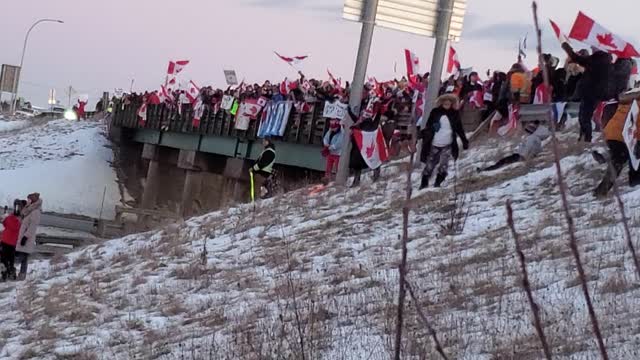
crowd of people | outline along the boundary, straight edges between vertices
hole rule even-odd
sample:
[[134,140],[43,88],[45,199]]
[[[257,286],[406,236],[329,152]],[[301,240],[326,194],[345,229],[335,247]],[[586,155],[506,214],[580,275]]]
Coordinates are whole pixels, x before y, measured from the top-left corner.
[[[13,208],[8,214],[6,207],[2,222],[3,228],[1,242],[0,257],[2,281],[13,280],[24,280],[27,274],[29,258],[35,250],[36,242],[37,229],[39,225],[42,211],[42,200],[39,193],[33,193],[28,195],[26,200],[16,199],[13,204]],[[15,266],[16,261],[20,264],[20,269],[17,273]]]
[[[463,150],[469,147],[461,122],[461,112],[467,109],[481,110],[483,119],[497,113],[504,119],[509,119],[511,107],[515,105],[558,102],[580,102],[579,122],[580,126],[579,140],[589,143],[593,138],[592,120],[596,122],[596,129],[604,130],[614,163],[623,163],[619,131],[607,130],[600,120],[604,101],[617,102],[619,95],[633,86],[629,81],[637,66],[632,59],[614,58],[608,53],[599,49],[575,51],[567,42],[562,46],[566,54],[563,66],[560,59],[550,54],[543,54],[543,62],[549,76],[549,87],[544,86],[542,69],[528,69],[520,59],[507,71],[487,71],[484,82],[477,72],[453,75],[441,82],[436,108],[424,117],[422,111],[430,75],[413,75],[381,83],[374,78],[369,78],[360,97],[362,98],[359,114],[349,109],[348,115],[354,123],[353,128],[365,131],[373,131],[382,127],[388,147],[396,154],[400,147],[414,150],[407,138],[392,127],[384,127],[387,122],[396,118],[399,113],[410,113],[420,131],[416,133],[424,144],[420,157],[425,166],[420,188],[428,186],[430,177],[435,174],[434,186],[439,186],[446,180],[449,160],[458,158],[458,138],[462,143]],[[187,90],[173,89],[125,95],[122,101],[123,106],[133,103],[187,107],[203,106],[215,113],[221,110],[224,96],[232,96],[238,104],[247,101],[293,101],[298,112],[311,112],[315,103],[325,101],[347,103],[352,95],[349,82],[344,83],[329,73],[329,80],[308,79],[301,71],[297,80],[272,83],[268,80],[261,84],[242,84],[224,89],[216,89],[210,86],[200,88],[194,100]],[[550,134],[547,122],[534,122],[523,127],[527,135],[522,144],[512,153],[491,166],[478,170],[489,171],[535,157],[542,151],[542,143]],[[327,119],[329,125],[324,136],[322,154],[326,159],[325,181],[331,181],[338,167],[343,147],[354,139],[344,139],[344,119]],[[354,145],[349,161],[354,178],[353,187],[360,183],[362,171],[369,167]],[[267,140],[269,152],[255,170],[270,180],[272,170],[276,155],[274,142]],[[373,180],[377,181],[380,173],[379,169],[373,169]],[[266,193],[270,196],[274,191],[271,187]]]

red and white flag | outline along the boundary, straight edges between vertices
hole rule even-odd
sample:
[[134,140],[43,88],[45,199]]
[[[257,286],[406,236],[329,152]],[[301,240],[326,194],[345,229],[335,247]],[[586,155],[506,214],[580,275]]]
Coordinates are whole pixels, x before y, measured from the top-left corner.
[[192,121],[192,126],[195,128],[199,128],[201,119],[203,116],[205,107],[204,104],[200,98],[199,97],[194,105],[194,112],[193,110],[194,117]]
[[520,116],[520,106],[518,103],[513,105],[509,105],[508,109],[509,113],[509,117],[507,123],[503,126],[497,129],[497,134],[503,137],[509,136],[513,134],[517,129],[518,123]]
[[334,87],[340,89],[342,88],[341,83],[341,79],[336,79],[329,69],[327,69],[327,72],[332,83]]
[[457,74],[460,72],[461,66],[460,62],[458,58],[456,50],[452,47],[449,48],[449,53],[447,67],[447,73],[452,74]]
[[262,108],[266,107],[266,106],[268,102],[268,98],[264,97],[261,96],[257,101],[257,104]]
[[158,98],[159,96],[160,103],[164,103],[167,101],[173,101],[172,94],[171,96],[164,85],[161,85],[161,88],[159,92],[158,90]]
[[603,27],[580,11],[569,35],[570,38],[577,40],[598,48],[615,55],[620,58],[640,57],[640,53],[632,45]]
[[407,49],[405,49],[405,58],[408,78],[411,78],[414,74],[418,74],[420,65],[419,58],[411,51]]
[[545,86],[545,84],[541,84],[536,88],[533,105],[534,104],[547,104],[551,103],[551,93],[550,89]]
[[178,61],[170,61],[169,64],[167,72],[168,75],[176,75],[180,73],[189,62],[188,60],[180,60]]
[[563,33],[559,27],[554,21],[550,20],[549,20],[553,29],[554,32],[558,40],[561,44],[567,42],[565,43],[569,43],[570,41],[568,37]]
[[377,130],[369,132],[358,129],[353,129],[353,137],[357,145],[362,157],[370,169],[376,169],[380,167],[382,163],[388,160],[388,149],[381,129],[379,127]]
[[188,87],[188,88],[185,94],[192,104],[195,104],[199,97],[200,88],[192,81],[190,81]]
[[147,112],[148,106],[146,102],[145,101],[140,107],[137,112],[137,114],[139,118],[139,124],[142,126],[144,126],[147,120]]
[[473,91],[469,99],[469,105],[474,109],[480,109],[484,107],[484,92],[481,90],[475,90],[477,91]]
[[309,57],[307,56],[299,56],[289,57],[283,56],[274,51],[275,54],[282,60],[287,63],[291,66],[295,68],[297,68],[297,66],[301,65],[303,60],[304,60]]

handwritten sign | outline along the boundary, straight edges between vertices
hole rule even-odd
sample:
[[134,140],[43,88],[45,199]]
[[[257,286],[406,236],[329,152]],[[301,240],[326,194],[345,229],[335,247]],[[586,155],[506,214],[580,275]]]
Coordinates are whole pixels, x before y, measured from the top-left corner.
[[638,115],[640,111],[637,101],[634,101],[627,116],[627,117],[623,131],[623,135],[625,142],[627,145],[631,160],[632,166],[637,171],[640,165],[640,160],[635,155],[635,148],[638,141],[635,137],[635,134],[637,130],[637,123]]
[[226,110],[230,110],[232,106],[234,101],[234,97],[230,95],[224,95],[222,99],[221,106],[220,104],[221,109]]
[[227,84],[228,86],[238,85],[238,81],[237,76],[235,70],[223,70]]
[[344,119],[347,114],[348,105],[337,101],[332,103],[327,101],[325,105],[323,113],[323,117],[333,119],[340,119],[340,120]]

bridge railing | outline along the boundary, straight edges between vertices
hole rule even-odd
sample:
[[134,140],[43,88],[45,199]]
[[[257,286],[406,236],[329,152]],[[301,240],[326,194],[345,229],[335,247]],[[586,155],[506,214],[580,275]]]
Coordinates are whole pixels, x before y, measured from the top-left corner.
[[[198,128],[192,126],[193,108],[189,105],[183,105],[182,111],[178,113],[177,109],[168,107],[164,104],[158,105],[149,105],[147,109],[147,121],[141,124],[137,113],[142,103],[138,101],[123,106],[120,102],[115,104],[112,125],[120,127],[135,128],[142,128],[175,132],[234,137],[239,137],[251,140],[257,139],[259,121],[251,121],[249,130],[235,130],[234,116],[222,109],[215,113],[210,106],[206,106]],[[327,130],[329,125],[328,119],[323,117],[324,102],[315,102],[311,108],[311,112],[301,113],[293,107],[288,121],[282,141],[300,144],[321,145],[323,136]],[[406,112],[401,112],[391,119],[383,118],[385,122],[395,122],[393,129],[399,129],[402,134],[409,134],[409,130],[411,115]]]

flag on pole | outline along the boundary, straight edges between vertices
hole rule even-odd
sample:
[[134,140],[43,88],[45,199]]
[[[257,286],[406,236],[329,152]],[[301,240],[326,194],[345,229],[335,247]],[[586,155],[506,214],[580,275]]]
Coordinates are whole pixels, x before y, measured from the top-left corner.
[[509,116],[507,123],[501,127],[497,131],[498,135],[505,137],[512,135],[516,130],[518,125],[518,121],[520,117],[519,111],[520,111],[520,104],[513,104],[508,106]]
[[275,54],[282,60],[291,66],[297,69],[298,66],[302,64],[302,61],[309,57],[307,56],[299,56],[289,57],[283,56],[274,51]]
[[447,67],[447,73],[452,74],[458,74],[461,68],[460,62],[458,58],[456,50],[452,47],[450,45],[449,49],[449,53]]
[[199,96],[196,102],[195,101],[194,107],[192,125],[195,128],[199,128],[201,119],[203,116],[205,107],[204,104],[200,98]]
[[353,129],[353,137],[361,154],[362,157],[367,165],[372,169],[376,169],[380,167],[382,163],[388,160],[388,149],[381,129],[379,128],[374,131],[365,131],[358,129]]
[[527,55],[526,53],[527,47],[527,41],[528,33],[523,39],[519,40],[519,53],[518,57],[522,59],[526,59]]
[[419,72],[419,65],[420,67],[419,58],[413,52],[407,49],[405,49],[405,58],[407,70],[407,74],[408,78],[411,78],[414,74],[418,74]]
[[169,64],[167,72],[168,75],[176,75],[180,73],[189,62],[188,60],[180,60],[178,61],[170,61]]
[[550,20],[549,20],[555,34],[561,44],[567,42],[565,43],[569,43],[570,41],[568,37],[562,32],[560,28],[554,21]]
[[568,37],[585,43],[598,48],[615,55],[620,58],[640,57],[640,53],[632,45],[603,27],[587,16],[580,11]]
[[192,81],[190,81],[188,85],[188,89],[186,93],[187,94],[185,94],[192,104],[195,104],[199,97],[200,88]]
[[551,92],[549,88],[545,86],[544,82],[538,86],[535,91],[534,101],[533,104],[549,104],[551,101]]
[[327,69],[327,74],[328,72],[329,77],[333,84],[335,88],[340,89],[342,88],[341,83],[341,79],[336,79],[329,69]]

